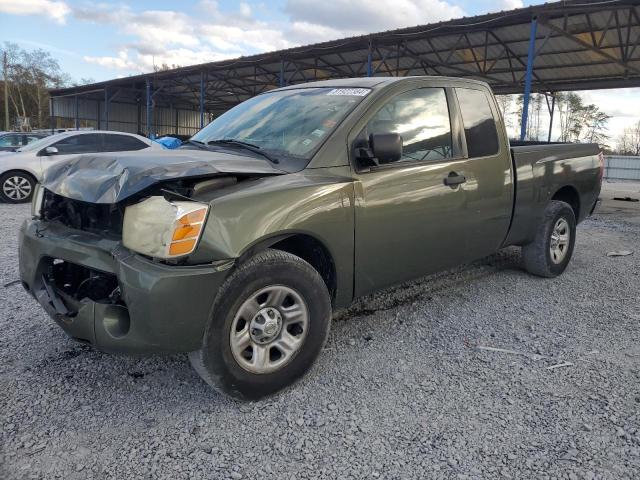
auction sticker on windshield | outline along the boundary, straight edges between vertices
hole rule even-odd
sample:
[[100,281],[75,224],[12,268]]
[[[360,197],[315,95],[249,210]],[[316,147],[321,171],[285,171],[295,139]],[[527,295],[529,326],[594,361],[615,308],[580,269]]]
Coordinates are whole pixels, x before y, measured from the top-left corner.
[[327,95],[355,96],[366,96],[371,90],[364,88],[336,88],[328,92]]

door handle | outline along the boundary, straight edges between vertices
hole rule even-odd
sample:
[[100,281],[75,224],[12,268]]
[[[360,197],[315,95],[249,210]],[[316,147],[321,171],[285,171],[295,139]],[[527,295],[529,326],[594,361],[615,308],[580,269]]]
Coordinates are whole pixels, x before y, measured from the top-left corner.
[[464,175],[460,175],[455,172],[450,172],[448,176],[444,178],[444,184],[451,187],[452,188],[454,188],[459,185],[466,182],[466,178]]

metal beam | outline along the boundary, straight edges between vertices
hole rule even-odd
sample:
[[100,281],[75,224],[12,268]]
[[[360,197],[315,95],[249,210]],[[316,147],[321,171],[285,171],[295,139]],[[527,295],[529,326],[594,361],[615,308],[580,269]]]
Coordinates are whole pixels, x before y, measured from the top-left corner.
[[608,59],[612,63],[616,64],[627,70],[640,74],[640,68],[637,68],[630,65],[601,50],[601,49],[586,42],[563,30],[548,22],[540,20],[540,23],[546,27],[578,44],[604,58]]
[[533,70],[533,66],[535,59],[535,48],[537,29],[537,24],[538,20],[535,16],[531,21],[530,32],[530,37],[526,71],[525,78],[525,87],[523,103],[523,107],[521,125],[520,140],[523,141],[525,137],[528,118],[528,111],[531,88]]
[[370,38],[368,45],[367,64],[367,77],[371,77],[373,76],[372,63],[372,42]]

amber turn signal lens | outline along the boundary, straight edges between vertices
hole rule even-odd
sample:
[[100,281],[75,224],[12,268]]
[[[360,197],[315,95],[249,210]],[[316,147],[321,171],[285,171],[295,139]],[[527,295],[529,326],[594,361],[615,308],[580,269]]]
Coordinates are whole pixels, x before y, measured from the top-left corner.
[[180,241],[171,243],[169,251],[170,255],[174,256],[178,255],[182,255],[190,253],[195,247],[196,239],[192,239],[190,240]]
[[182,240],[190,238],[197,238],[199,235],[203,224],[197,224],[195,225],[186,225],[177,227],[174,231],[172,239],[174,241],[178,240]]
[[203,224],[209,207],[200,207],[190,211],[180,216],[175,222],[172,236],[172,240],[169,246],[169,256],[175,256],[186,255],[192,252],[195,248],[202,231]]
[[179,220],[180,224],[186,225],[194,223],[199,223],[203,222],[206,214],[206,207],[186,214],[182,216]]

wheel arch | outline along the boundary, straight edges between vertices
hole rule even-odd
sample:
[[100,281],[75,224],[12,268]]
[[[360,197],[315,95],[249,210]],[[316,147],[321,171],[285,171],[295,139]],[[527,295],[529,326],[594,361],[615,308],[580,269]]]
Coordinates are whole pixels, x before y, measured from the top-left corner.
[[26,174],[31,177],[34,181],[36,183],[40,182],[39,181],[35,172],[22,168],[10,168],[0,173],[0,177],[9,174],[13,174],[17,173]]
[[562,201],[570,205],[573,211],[575,216],[576,222],[578,222],[580,218],[581,206],[581,202],[579,193],[577,189],[572,185],[565,185],[556,190],[556,192],[551,196],[550,200],[555,200]]
[[237,263],[240,264],[259,252],[269,248],[284,251],[300,257],[312,266],[319,273],[328,289],[333,304],[337,290],[337,276],[335,260],[328,247],[319,239],[315,236],[305,232],[289,232],[275,235],[261,239],[245,249],[238,258]]

